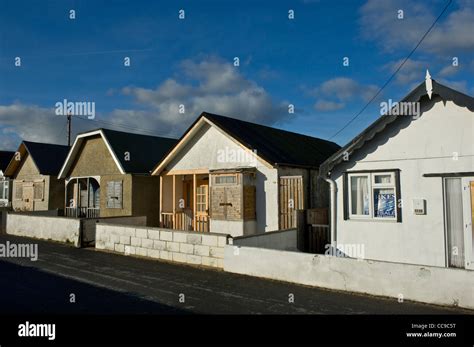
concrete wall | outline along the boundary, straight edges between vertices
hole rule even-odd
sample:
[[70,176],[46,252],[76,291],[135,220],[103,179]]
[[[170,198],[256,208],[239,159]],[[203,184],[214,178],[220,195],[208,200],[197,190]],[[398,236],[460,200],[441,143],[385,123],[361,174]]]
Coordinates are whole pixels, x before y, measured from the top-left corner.
[[[365,258],[370,259],[437,266],[445,266],[446,260],[442,177],[429,178],[422,175],[428,173],[474,172],[474,114],[465,108],[461,108],[450,102],[438,102],[422,108],[422,116],[415,121],[410,117],[400,117],[399,121],[385,130],[383,136],[377,136],[350,157],[349,161],[336,167],[331,176],[337,182],[337,242],[345,244],[363,244],[365,248]],[[366,170],[379,170],[382,169],[400,169],[400,180],[402,205],[402,222],[384,221],[343,220],[343,184],[342,175],[343,171]],[[426,199],[426,215],[414,215],[412,208],[413,198]]]
[[253,235],[249,236],[245,236],[237,237],[233,238],[233,244],[237,246],[254,247],[272,249],[293,251],[297,251],[297,233],[296,229],[288,229],[290,230],[285,230],[269,232],[262,234]]
[[9,213],[7,217],[7,234],[48,240],[52,240],[61,242],[72,243],[78,246],[80,229],[80,220],[76,219],[57,217],[38,216],[12,213]]
[[96,227],[96,248],[122,253],[126,255],[135,255],[176,262],[219,268],[223,267],[224,248],[227,243],[228,236],[220,234],[177,231],[167,229],[136,227],[99,223]]
[[[257,232],[261,233],[278,229],[278,174],[276,169],[268,167],[261,160],[244,162],[223,162],[219,161],[219,150],[241,151],[242,147],[226,135],[217,129],[208,125],[200,129],[197,133],[175,158],[166,168],[168,170],[212,169],[218,169],[233,168],[241,166],[256,166],[257,170],[256,177],[256,203],[257,225]],[[169,206],[164,202],[164,207]],[[166,201],[166,196],[171,197],[168,195],[164,195]]]
[[230,272],[326,288],[391,297],[397,300],[401,297],[405,300],[411,300],[435,304],[457,306],[474,309],[474,296],[472,292],[474,285],[474,277],[472,271],[464,270],[412,265],[375,261],[359,260],[276,250],[229,245],[225,247],[224,270]]

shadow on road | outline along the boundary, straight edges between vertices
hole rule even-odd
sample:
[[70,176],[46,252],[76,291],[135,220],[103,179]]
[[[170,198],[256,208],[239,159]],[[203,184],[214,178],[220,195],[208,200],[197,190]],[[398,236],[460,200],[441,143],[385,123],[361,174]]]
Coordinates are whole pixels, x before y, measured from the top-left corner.
[[[159,314],[190,314],[191,312],[141,298],[131,293],[119,292],[62,277],[30,267],[17,265],[6,261],[0,261],[0,314],[26,314],[37,313],[48,314],[53,313],[70,314],[144,314],[148,313]],[[72,293],[75,297],[75,303],[71,303]]]

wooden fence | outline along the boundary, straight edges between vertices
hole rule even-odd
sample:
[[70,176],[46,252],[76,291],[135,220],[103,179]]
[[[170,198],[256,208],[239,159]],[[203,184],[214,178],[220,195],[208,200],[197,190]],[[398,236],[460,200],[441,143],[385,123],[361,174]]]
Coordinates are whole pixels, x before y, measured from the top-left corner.
[[330,231],[328,223],[328,208],[317,208],[319,209],[301,210],[297,210],[297,247],[299,251],[310,253],[324,254],[326,249],[326,245],[330,243]]

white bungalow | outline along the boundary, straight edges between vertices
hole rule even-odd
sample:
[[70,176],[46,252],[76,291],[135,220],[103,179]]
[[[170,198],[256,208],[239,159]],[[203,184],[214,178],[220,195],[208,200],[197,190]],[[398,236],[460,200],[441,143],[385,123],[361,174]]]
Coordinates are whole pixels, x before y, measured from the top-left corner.
[[[339,248],[347,249],[349,245],[362,245],[367,259],[445,267],[474,269],[473,223],[474,215],[474,98],[437,83],[427,73],[427,79],[410,93],[396,108],[392,108],[325,162],[322,166],[321,173],[331,184],[331,227],[332,241]],[[408,115],[400,111],[412,109]],[[420,114],[416,113],[419,104]]]
[[163,227],[186,230],[218,232],[238,236],[292,228],[296,225],[295,210],[322,207],[327,207],[328,200],[326,183],[322,180],[318,180],[319,165],[340,147],[335,143],[316,138],[235,119],[207,113],[203,113],[186,132],[177,144],[153,171],[153,175],[160,175],[160,220]]

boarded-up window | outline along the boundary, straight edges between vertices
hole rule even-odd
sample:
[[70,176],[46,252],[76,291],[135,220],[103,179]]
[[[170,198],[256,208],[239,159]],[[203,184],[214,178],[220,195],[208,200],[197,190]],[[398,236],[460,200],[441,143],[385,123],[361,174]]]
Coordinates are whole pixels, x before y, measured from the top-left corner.
[[44,182],[35,182],[34,185],[34,199],[40,200],[44,199]]
[[218,187],[212,187],[212,197],[211,201],[212,205],[212,215],[211,217],[217,220],[242,220],[241,205],[241,187],[237,185],[232,186]]
[[122,181],[110,181],[108,182],[107,183],[107,208],[122,208]]
[[23,183],[21,182],[15,182],[15,199],[20,200],[22,200],[23,196]]
[[254,186],[244,186],[244,219],[248,220],[249,219],[251,220],[256,218],[256,187]]

